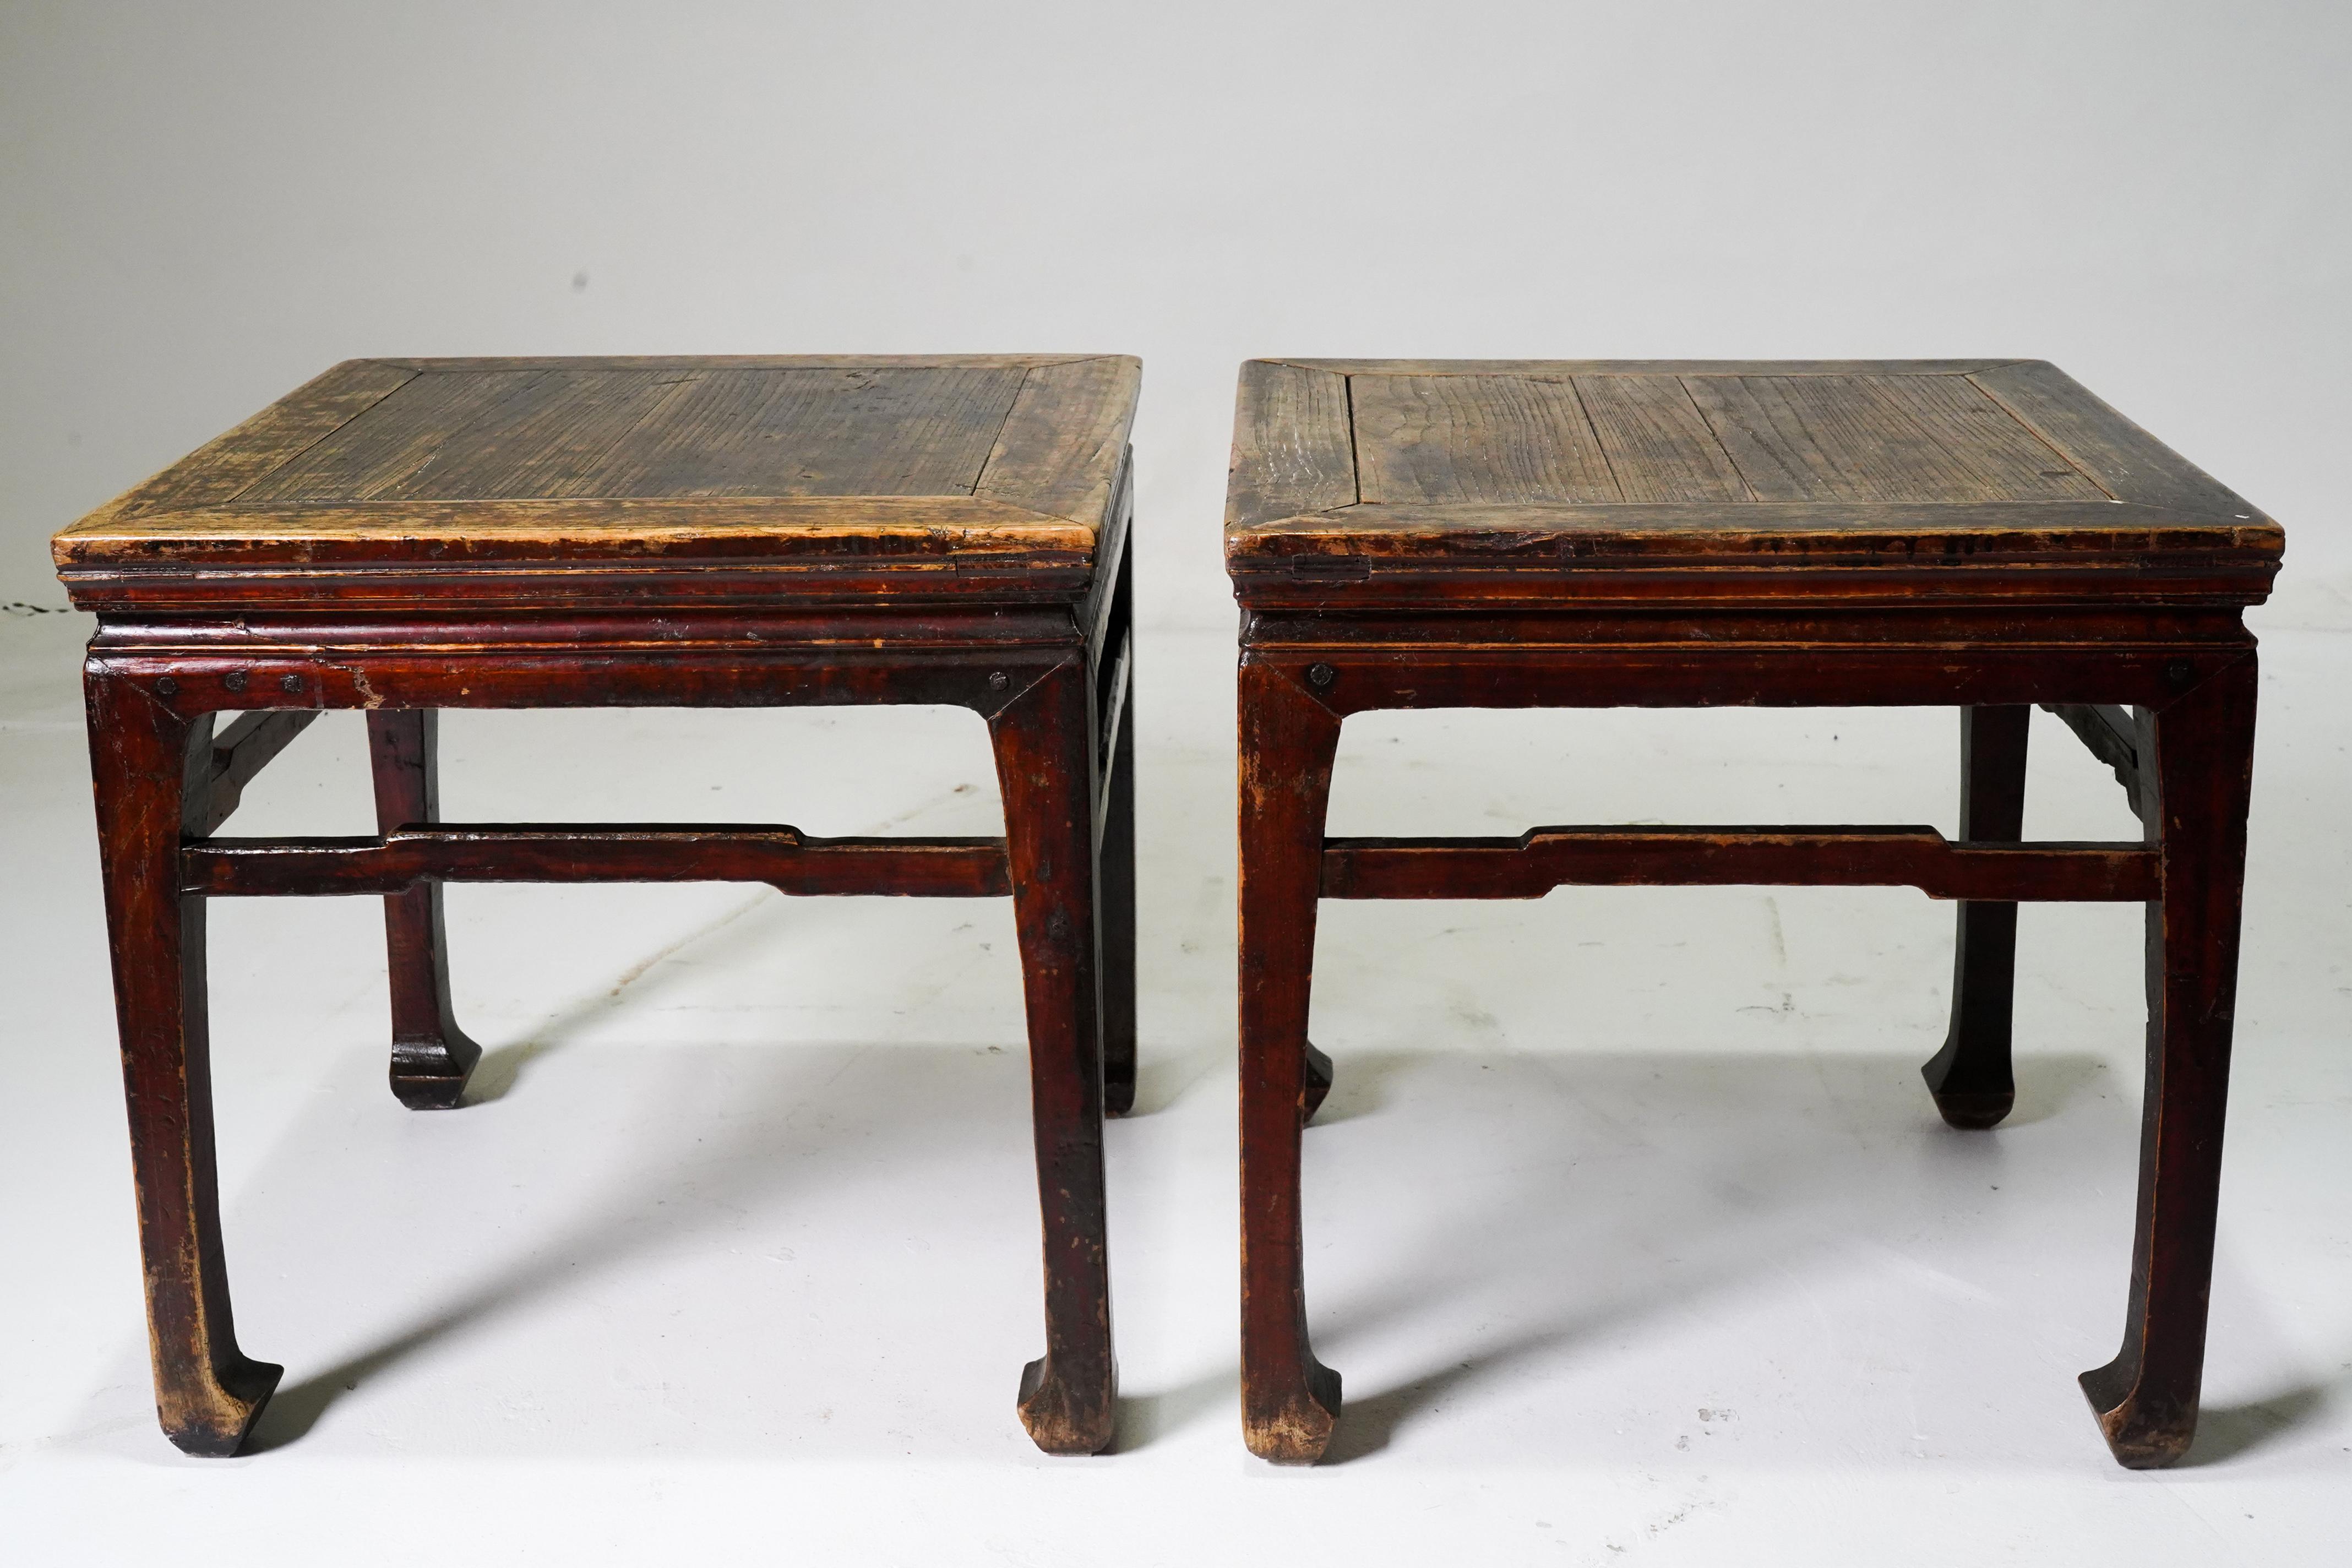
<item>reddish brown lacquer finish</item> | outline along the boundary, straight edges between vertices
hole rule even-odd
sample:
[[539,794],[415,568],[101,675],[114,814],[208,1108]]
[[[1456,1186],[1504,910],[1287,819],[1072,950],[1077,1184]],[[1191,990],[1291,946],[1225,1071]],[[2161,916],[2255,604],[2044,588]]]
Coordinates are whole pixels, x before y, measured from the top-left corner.
[[[2148,911],[2148,1075],[2136,1249],[2123,1350],[2082,1380],[2116,1459],[2137,1468],[2178,1459],[2195,1432],[2217,1202],[2255,711],[2255,649],[2242,610],[2265,597],[2284,549],[2279,526],[2045,363],[1255,361],[1243,369],[1224,542],[1243,618],[1239,724],[1244,1435],[1254,1451],[1282,1463],[1319,1458],[1339,1416],[1339,1380],[1309,1350],[1302,1268],[1300,1128],[1329,1085],[1330,1066],[1307,1040],[1317,903],[1320,898],[1532,898],[1563,883],[1908,885],[1959,904],[1951,1034],[1923,1072],[1942,1117],[1957,1128],[1990,1129],[2009,1112],[2016,903],[2032,900],[2144,901]],[[1953,705],[1962,711],[1961,838],[1924,827],[1538,827],[1517,838],[1327,839],[1323,821],[1340,726],[1348,714],[1390,708],[1720,706]],[[2117,774],[2146,829],[2126,843],[2021,842],[2027,719],[2036,704],[2055,712]]]
[[[1046,1354],[1024,1373],[1018,1411],[1041,1448],[1091,1454],[1111,1440],[1115,1393],[1105,1242],[1103,1117],[1129,1110],[1134,1089],[1130,489],[1127,448],[1139,366],[1120,356],[364,361],[344,363],[57,537],[55,560],[76,605],[99,613],[85,682],[161,1421],[185,1451],[226,1456],[244,1443],[281,1373],[237,1349],[222,1251],[205,1027],[204,912],[210,896],[362,893],[384,899],[392,999],[391,1087],[414,1109],[457,1107],[480,1052],[454,1019],[441,899],[445,880],[749,880],[793,893],[1013,898],[1024,980],[1045,1262]],[[837,705],[938,703],[971,709],[990,727],[1007,816],[1003,838],[824,840],[776,825],[449,825],[439,820],[435,718],[441,708]],[[379,831],[369,838],[278,840],[217,837],[245,784],[324,709],[367,710]]]

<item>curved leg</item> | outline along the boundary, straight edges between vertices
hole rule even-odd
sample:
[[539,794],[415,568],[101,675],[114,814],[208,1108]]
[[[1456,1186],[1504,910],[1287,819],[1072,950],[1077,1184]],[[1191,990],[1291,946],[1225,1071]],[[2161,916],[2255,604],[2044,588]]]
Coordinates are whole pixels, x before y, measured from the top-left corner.
[[1046,1355],[1025,1368],[1018,1398],[1021,1418],[1037,1446],[1052,1454],[1092,1454],[1108,1446],[1113,1435],[1115,1385],[1106,1242],[1100,992],[1097,982],[1093,809],[1097,798],[1091,685],[1081,662],[1059,666],[1019,693],[990,720],[1003,797],[1029,1033],[1034,1121],[1045,1235]]
[[2126,1331],[2117,1357],[2080,1379],[2116,1460],[2128,1468],[2156,1468],[2176,1461],[2189,1447],[2197,1421],[2216,1221],[2237,962],[2256,694],[2256,665],[2251,654],[2154,715],[2142,714],[2142,788],[2147,837],[2162,852],[2163,893],[2147,913],[2148,1036],[2137,1228]]
[[[393,1033],[390,1085],[401,1102],[415,1110],[457,1107],[481,1050],[456,1024],[451,1005],[441,883],[431,880],[384,899]],[[387,833],[402,825],[437,822],[437,713],[431,710],[375,710],[367,715],[379,831]]]
[[[2011,1050],[2017,903],[1967,901],[1958,905],[1951,1026],[1944,1047],[1921,1070],[1941,1116],[1956,1129],[1990,1129],[2006,1117],[2014,1102]],[[2030,705],[1967,707],[1962,710],[1960,837],[1971,842],[2016,842],[2021,840]]]
[[1245,1443],[1255,1454],[1277,1463],[1311,1464],[1320,1458],[1330,1439],[1340,1406],[1340,1378],[1313,1357],[1305,1317],[1300,1182],[1301,1123],[1321,1097],[1311,1082],[1307,1031],[1325,816],[1340,720],[1280,671],[1245,658],[1240,669],[1240,1045],[1243,1290],[1243,1396]]
[[210,736],[130,680],[92,668],[86,686],[101,863],[131,1131],[158,1415],[167,1436],[188,1454],[218,1458],[236,1452],[278,1384],[283,1368],[247,1358],[236,1342],[220,1229],[206,1023],[205,901],[179,892],[184,773],[190,735]]
[[1134,692],[1130,675],[1112,756],[1112,770],[1099,851],[1097,891],[1102,930],[1103,1049],[1106,1111],[1122,1117],[1132,1110],[1137,1082],[1137,1015],[1134,789],[1135,736]]

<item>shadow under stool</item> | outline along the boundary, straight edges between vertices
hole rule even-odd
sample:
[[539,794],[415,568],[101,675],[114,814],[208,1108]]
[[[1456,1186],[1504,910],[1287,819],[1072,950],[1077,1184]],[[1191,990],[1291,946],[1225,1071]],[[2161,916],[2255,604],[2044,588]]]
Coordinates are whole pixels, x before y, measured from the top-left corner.
[[[1326,1451],[1340,1410],[1340,1379],[1311,1353],[1302,1279],[1300,1131],[1330,1086],[1330,1064],[1307,1039],[1319,899],[1537,899],[1559,885],[1906,885],[1960,905],[1951,1033],[1923,1075],[1946,1121],[1990,1129],[2011,1108],[2011,1014],[2018,900],[2145,902],[2149,1026],[2137,1233],[2122,1350],[2080,1380],[2116,1459],[2137,1468],[2178,1459],[2194,1434],[2202,1363],[2231,1037],[2256,697],[2255,645],[2241,612],[2265,598],[2284,548],[2276,524],[2042,362],[1433,362],[1254,361],[1242,371],[1224,544],[1240,605],[1240,963],[1244,1434],[1252,1450],[1276,1462],[1311,1463]],[[1963,724],[1960,839],[1924,827],[1537,827],[1515,838],[1327,838],[1324,826],[1334,754],[1347,716],[1382,709],[1958,705]],[[2027,720],[2034,704],[2056,712],[2124,784],[2145,830],[2138,842],[2022,842]]]
[[[446,881],[748,881],[793,893],[1013,898],[1023,972],[1045,1243],[1046,1354],[1024,1373],[1018,1412],[1043,1449],[1089,1454],[1111,1440],[1115,1391],[1106,1259],[1102,1120],[1131,1104],[1135,1053],[1129,434],[1140,366],[1117,355],[362,361],[342,363],[56,538],[55,561],[76,605],[100,616],[85,668],[89,722],[160,1418],[173,1442],[194,1455],[235,1453],[282,1374],[238,1349],[222,1249],[205,1017],[205,900],[226,896],[366,894],[385,899],[393,1011],[392,1089],[411,1108],[455,1107],[480,1052],[452,1018],[439,889]],[[1005,808],[1003,838],[823,838],[763,825],[455,825],[439,820],[435,752],[436,710],[924,704],[970,708],[988,723]],[[360,838],[220,838],[245,784],[326,709],[367,711],[380,831]]]

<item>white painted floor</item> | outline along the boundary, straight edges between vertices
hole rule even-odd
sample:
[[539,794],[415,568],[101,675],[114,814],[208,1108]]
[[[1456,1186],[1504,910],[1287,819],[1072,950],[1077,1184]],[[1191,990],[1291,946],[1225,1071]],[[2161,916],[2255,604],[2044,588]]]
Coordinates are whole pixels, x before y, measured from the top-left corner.
[[[249,1458],[184,1459],[152,1419],[76,679],[79,616],[0,616],[8,1026],[1,1108],[0,1558],[9,1563],[2352,1563],[2352,931],[2345,812],[2352,594],[2291,579],[2261,617],[2266,662],[2236,1088],[2203,1429],[2184,1468],[2132,1475],[2112,1465],[2073,1382],[2116,1344],[2130,1241],[2142,1011],[2137,909],[2032,907],[2022,918],[2020,1110],[1992,1135],[1944,1130],[1916,1076],[1944,1028],[1952,911],[1904,890],[1566,890],[1539,904],[1327,905],[1315,1026],[1340,1077],[1308,1151],[1311,1320],[1350,1397],[1336,1464],[1277,1472],[1242,1449],[1236,1403],[1230,634],[1150,635],[1140,668],[1144,1066],[1139,1116],[1110,1130],[1114,1263],[1124,1391],[1119,1452],[1076,1462],[1038,1456],[1013,1416],[1018,1370],[1042,1346],[1019,991],[1005,903],[789,900],[744,887],[453,889],[457,997],[488,1056],[467,1109],[410,1114],[385,1091],[381,918],[373,900],[224,903],[212,935],[222,1183],[242,1342],[289,1373]],[[1393,716],[1350,722],[1335,795],[1335,832],[1496,832],[1560,821],[1955,821],[1953,714],[1884,712]],[[457,714],[445,721],[445,802],[451,816],[782,820],[819,832],[995,832],[997,799],[980,724],[963,713]],[[342,714],[316,726],[248,794],[240,833],[367,831],[361,722]],[[2119,791],[2053,721],[2036,719],[2030,833],[2132,837]]]

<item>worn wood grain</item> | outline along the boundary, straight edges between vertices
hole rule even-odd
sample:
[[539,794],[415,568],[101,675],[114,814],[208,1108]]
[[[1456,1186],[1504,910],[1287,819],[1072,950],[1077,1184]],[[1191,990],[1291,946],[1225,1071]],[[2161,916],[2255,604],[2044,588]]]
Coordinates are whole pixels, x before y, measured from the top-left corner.
[[1681,378],[1597,374],[1573,383],[1622,501],[1634,502],[1743,502],[1753,499],[1748,483],[1692,400]]
[[235,498],[249,504],[364,501],[440,458],[452,440],[511,402],[522,399],[551,373],[504,370],[462,374],[417,374],[398,389],[296,457],[253,483]]
[[340,363],[100,510],[99,517],[170,511],[226,502],[383,402],[415,378],[414,370],[363,359]]
[[1968,377],[1885,374],[1848,376],[1685,376],[1681,380],[1759,500],[1966,503],[2105,500],[2110,497]]
[[572,493],[610,498],[684,498],[945,496],[971,494],[1024,375],[1017,367],[968,368],[772,369],[664,373],[688,379],[656,417],[637,421],[573,481]]
[[1856,377],[1856,384],[1928,436],[1986,499],[2003,500],[2069,500],[2097,503],[2114,499],[1968,377],[1877,376]]
[[1622,494],[1572,383],[1566,380],[1513,376],[1462,377],[1383,374],[1350,378],[1360,497],[1367,504],[1556,504],[1617,500]]
[[1791,377],[1690,374],[1676,378],[1740,473],[1754,500],[1760,502],[1849,501],[1857,500],[1852,475],[1831,452],[1825,451],[1805,417],[1785,393]]
[[1880,395],[1874,384],[1894,379],[1884,377],[1770,377],[1771,391],[1785,402],[1824,456],[1824,468],[1843,478],[1846,500],[1967,503],[2038,499],[2004,494],[1980,481],[1977,474],[1910,416],[1899,399]]
[[[386,502],[530,500],[591,495],[602,464],[625,437],[697,384],[690,372],[583,371],[551,369],[520,373],[532,378],[513,395],[500,401],[404,470],[350,479],[344,495],[320,499]],[[456,380],[444,372],[419,376]]]
[[1969,379],[2116,499],[2180,512],[2257,523],[2267,521],[2255,507],[2113,408],[2053,364],[2030,362],[1972,374]]
[[1026,370],[973,489],[975,497],[1002,500],[1033,511],[1101,528],[1117,498],[1121,463],[1139,395],[1140,362],[1129,356],[1104,356]]
[[1359,500],[1348,377],[1335,372],[1254,360],[1242,366],[1229,476],[1227,517],[1233,524],[1246,526],[1352,504]]

